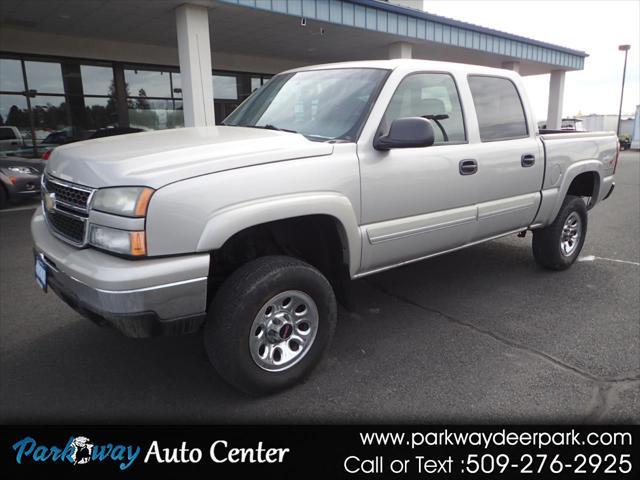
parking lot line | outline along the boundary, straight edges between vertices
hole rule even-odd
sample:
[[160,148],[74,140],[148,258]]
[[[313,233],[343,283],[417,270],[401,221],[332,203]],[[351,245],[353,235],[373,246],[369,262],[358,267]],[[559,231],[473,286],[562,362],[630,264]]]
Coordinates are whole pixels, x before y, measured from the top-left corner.
[[606,261],[619,263],[632,265],[636,266],[640,266],[640,262],[636,262],[625,260],[616,259],[604,257],[600,257],[592,255],[577,258],[579,262],[591,262],[597,260],[602,260]]

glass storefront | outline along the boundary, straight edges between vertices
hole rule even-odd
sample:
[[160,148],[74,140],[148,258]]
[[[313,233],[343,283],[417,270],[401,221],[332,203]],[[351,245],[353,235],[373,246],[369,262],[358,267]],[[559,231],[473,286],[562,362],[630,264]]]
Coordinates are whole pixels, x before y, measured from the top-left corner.
[[129,67],[124,69],[127,105],[129,121],[129,126],[136,128],[149,129],[154,130],[180,127],[184,126],[179,73],[165,70],[157,70],[141,69],[137,67]]
[[[19,128],[25,140],[25,147],[33,147],[45,141],[61,143],[89,137],[96,129],[119,127],[147,130],[175,128],[184,126],[181,80],[179,69],[170,67],[157,67],[96,61],[92,62],[69,59],[8,55],[0,55],[0,125],[11,125]],[[212,76],[216,120],[218,124],[253,92],[267,82],[271,75],[214,71]]]

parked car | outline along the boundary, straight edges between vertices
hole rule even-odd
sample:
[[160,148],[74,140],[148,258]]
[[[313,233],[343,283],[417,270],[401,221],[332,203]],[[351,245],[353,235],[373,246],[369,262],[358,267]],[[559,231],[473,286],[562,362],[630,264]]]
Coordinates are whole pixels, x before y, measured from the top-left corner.
[[35,148],[30,145],[26,145],[14,150],[3,152],[6,156],[19,157],[23,159],[47,159],[49,154],[55,147],[55,145],[48,145],[38,144]]
[[24,140],[20,131],[17,127],[13,126],[0,126],[0,151],[13,150],[19,148],[24,144]]
[[40,179],[42,172],[42,165],[38,162],[28,161],[10,157],[4,155],[0,155],[0,209],[5,208],[9,202],[27,199],[36,198],[40,195]]
[[112,137],[116,135],[125,135],[129,133],[134,133],[143,132],[144,130],[140,128],[126,127],[107,127],[94,130],[87,130],[74,137],[68,129],[60,130],[53,132],[46,136],[42,142],[36,145],[35,149],[29,144],[8,153],[16,157],[29,158],[41,158],[44,160],[48,160],[54,148],[71,143],[78,142],[84,140],[91,140],[97,138]]
[[623,134],[618,137],[620,146],[620,150],[628,150],[631,146],[631,136],[628,134]]
[[49,146],[57,146],[72,142],[73,141],[77,141],[74,137],[71,129],[62,129],[50,133],[42,140],[41,144]]
[[568,269],[579,255],[587,232],[587,211],[612,194],[618,153],[616,136],[608,133],[539,133],[521,81],[516,72],[466,65],[414,60],[389,60],[322,65],[290,70],[274,77],[218,126],[160,131],[61,146],[53,151],[44,175],[43,207],[34,214],[31,226],[35,247],[37,280],[43,289],[50,288],[77,311],[100,324],[108,324],[133,337],[196,332],[204,323],[204,342],[211,364],[231,384],[254,395],[287,388],[304,378],[320,360],[336,328],[336,297],[346,299],[350,280],[514,233],[533,230],[533,257],[541,267],[552,270]]

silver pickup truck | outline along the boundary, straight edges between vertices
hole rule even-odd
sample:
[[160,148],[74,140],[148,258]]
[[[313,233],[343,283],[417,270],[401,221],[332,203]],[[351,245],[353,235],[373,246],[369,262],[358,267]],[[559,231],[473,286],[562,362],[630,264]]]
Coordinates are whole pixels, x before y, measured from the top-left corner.
[[32,219],[37,281],[44,290],[50,289],[77,311],[98,323],[111,325],[131,337],[197,332],[204,324],[204,346],[215,369],[231,384],[251,394],[271,393],[300,381],[318,363],[333,334],[337,316],[336,298],[344,296],[350,280],[514,233],[533,230],[533,257],[544,269],[566,270],[580,254],[587,230],[587,211],[612,193],[618,152],[616,134],[539,131],[518,75],[512,71],[418,60],[392,60],[342,63],[301,68],[280,74],[251,96],[219,126],[148,132],[81,142],[55,149],[42,177],[42,204]]

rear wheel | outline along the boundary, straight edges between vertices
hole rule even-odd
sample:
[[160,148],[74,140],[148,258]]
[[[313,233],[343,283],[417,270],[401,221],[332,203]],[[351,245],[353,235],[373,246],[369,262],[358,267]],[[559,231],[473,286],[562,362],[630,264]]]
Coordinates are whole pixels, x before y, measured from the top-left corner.
[[287,388],[301,381],[319,362],[334,332],[337,314],[335,296],[328,281],[317,269],[295,258],[282,256],[268,256],[251,261],[238,269],[221,286],[212,303],[205,329],[205,347],[210,360],[220,375],[230,384],[250,394],[257,395],[270,393]]
[[544,268],[554,270],[563,270],[569,268],[575,261],[580,253],[585,240],[587,229],[587,211],[583,199],[577,196],[568,195],[565,199],[561,208],[554,222],[547,227],[533,231],[533,252],[536,262]]

